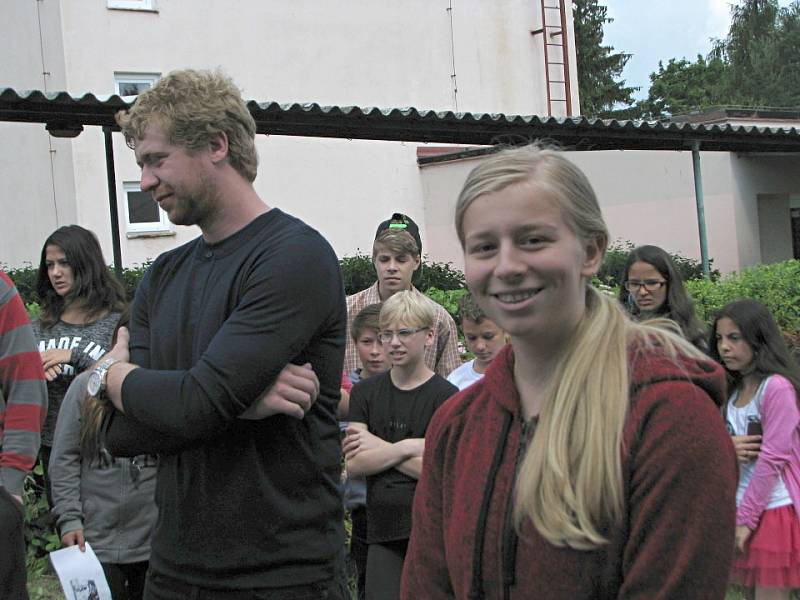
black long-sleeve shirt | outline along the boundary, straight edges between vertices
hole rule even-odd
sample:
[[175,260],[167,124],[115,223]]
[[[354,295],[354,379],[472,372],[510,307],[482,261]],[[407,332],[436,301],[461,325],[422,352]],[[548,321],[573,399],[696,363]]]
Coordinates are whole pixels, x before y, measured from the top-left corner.
[[[110,450],[122,454],[161,453],[156,498],[160,513],[152,546],[151,565],[156,571],[197,585],[241,589],[307,584],[331,578],[343,542],[339,436],[336,414],[343,359],[346,315],[343,287],[337,259],[327,242],[314,229],[274,208],[228,238],[211,246],[199,238],[159,257],[145,275],[137,291],[131,322],[131,362],[141,366],[126,377],[122,391],[125,416],[116,414],[107,433]],[[281,414],[258,421],[236,419],[272,384],[284,365],[311,363],[320,381],[320,397],[302,421]]]

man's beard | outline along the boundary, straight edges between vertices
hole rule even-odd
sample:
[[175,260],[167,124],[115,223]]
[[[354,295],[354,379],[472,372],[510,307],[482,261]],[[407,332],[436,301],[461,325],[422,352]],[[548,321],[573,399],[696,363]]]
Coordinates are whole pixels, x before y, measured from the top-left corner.
[[204,176],[192,190],[175,190],[175,196],[177,201],[174,216],[170,216],[170,221],[177,225],[197,225],[202,229],[206,223],[212,222],[219,211],[219,192],[210,177]]

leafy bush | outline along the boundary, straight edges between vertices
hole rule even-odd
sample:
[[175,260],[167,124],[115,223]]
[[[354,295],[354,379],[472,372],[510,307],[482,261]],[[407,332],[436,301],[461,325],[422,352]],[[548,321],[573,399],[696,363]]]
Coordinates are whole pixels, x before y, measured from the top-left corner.
[[463,290],[465,286],[464,274],[450,263],[424,262],[412,280],[414,284],[420,291],[425,292],[430,288],[446,291]]
[[375,282],[376,276],[375,269],[370,257],[362,254],[358,254],[354,256],[345,257],[340,260],[340,265],[346,294],[350,295],[367,288]]
[[800,260],[789,260],[778,263],[757,265],[725,276],[716,282],[697,280],[687,282],[687,288],[694,300],[698,316],[709,324],[713,318],[714,313],[727,303],[737,299],[752,298],[762,302],[770,311],[783,332],[792,335],[800,334]]
[[28,262],[29,266],[12,269],[0,263],[0,268],[7,273],[14,283],[22,298],[26,305],[37,302],[39,297],[36,293],[36,281],[39,268]]
[[152,263],[152,261],[146,261],[145,263],[137,264],[132,267],[122,269],[121,274],[119,278],[125,289],[128,300],[132,301],[134,297],[137,286],[146,271]]
[[440,305],[444,307],[460,327],[459,311],[459,307],[458,303],[460,298],[466,294],[466,288],[447,290],[441,290],[434,287],[430,287],[425,291],[425,295]]
[[[36,281],[39,268],[33,265],[12,269],[0,264],[0,268],[8,274],[14,282],[30,313],[34,304],[35,315],[39,315],[39,298],[36,292]],[[137,286],[147,268],[149,267],[152,261],[142,264],[138,264],[132,267],[122,269],[120,281],[125,289],[127,298],[132,301]]]
[[[424,292],[430,288],[436,288],[440,290],[456,290],[464,288],[464,274],[450,263],[424,262],[412,277],[412,282],[420,291]],[[367,288],[374,284],[376,280],[376,272],[370,256],[361,254],[340,259],[340,265],[346,294],[350,295]]]
[[53,516],[50,511],[44,491],[43,469],[41,463],[37,463],[32,473],[27,477],[23,494],[25,510],[24,519],[24,529],[27,551],[26,563],[29,575],[43,573],[49,564],[47,560],[48,553],[61,547],[60,538],[55,529]]
[[[740,298],[754,298],[760,300],[770,309],[788,340],[800,351],[800,261],[792,260],[774,264],[757,266],[721,278],[718,270],[712,270],[712,280],[704,280],[700,262],[675,254],[670,254],[673,260],[687,282],[687,288],[694,299],[699,317],[708,323],[715,312],[729,301]],[[457,303],[465,287],[464,274],[450,263],[425,262],[414,275],[413,282],[418,289],[446,308],[458,323]],[[340,264],[346,292],[349,295],[371,286],[375,281],[375,270],[369,255],[358,254],[340,259]],[[604,287],[609,294],[620,286],[619,277],[628,255],[634,247],[633,243],[617,241],[609,249],[594,284]],[[39,309],[35,292],[36,267],[32,266],[6,270],[15,282],[32,318],[38,315]],[[121,278],[130,300],[149,263],[122,269]]]
[[[442,290],[456,290],[464,287],[464,274],[450,263],[432,262],[424,262],[414,275],[412,281],[417,288],[423,292],[432,287]],[[350,295],[369,287],[376,281],[376,274],[370,255],[356,254],[358,255],[341,258],[340,263],[346,294]],[[14,269],[9,269],[0,265],[12,278],[26,305],[39,302],[35,287],[37,268],[32,266]],[[132,301],[138,284],[151,262],[146,262],[122,270],[120,279],[126,290],[128,299]]]
[[32,321],[40,316],[41,312],[41,306],[35,302],[31,302],[26,305],[27,312],[30,320]]

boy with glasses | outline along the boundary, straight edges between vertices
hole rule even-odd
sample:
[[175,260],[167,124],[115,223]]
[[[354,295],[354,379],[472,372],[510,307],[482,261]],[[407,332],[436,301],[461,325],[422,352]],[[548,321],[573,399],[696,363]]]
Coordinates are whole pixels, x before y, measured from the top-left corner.
[[436,409],[458,389],[430,369],[424,362],[425,349],[433,343],[435,311],[432,301],[415,291],[400,291],[383,303],[380,315],[380,339],[392,365],[388,372],[362,381],[353,387],[350,402],[350,423],[343,445],[349,475],[367,477],[367,541],[369,545],[366,574],[366,597],[370,599],[398,599],[400,579],[411,526],[411,507],[417,481],[421,473],[425,431]]

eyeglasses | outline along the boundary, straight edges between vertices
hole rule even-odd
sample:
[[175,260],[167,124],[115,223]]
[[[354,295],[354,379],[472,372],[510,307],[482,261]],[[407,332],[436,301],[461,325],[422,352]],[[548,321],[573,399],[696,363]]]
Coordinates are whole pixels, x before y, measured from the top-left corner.
[[624,287],[630,292],[638,292],[642,287],[649,292],[654,292],[659,289],[667,283],[665,280],[650,280],[638,281],[630,280],[625,282]]
[[396,331],[388,330],[382,331],[378,333],[379,340],[383,343],[390,343],[395,336],[402,342],[406,341],[413,335],[419,332],[429,329],[428,327],[418,327],[420,328],[406,329],[401,329]]

